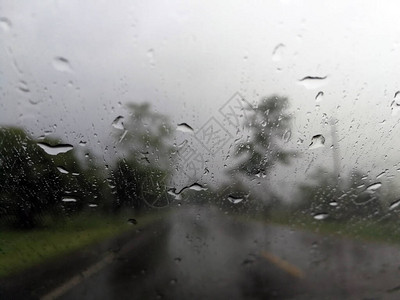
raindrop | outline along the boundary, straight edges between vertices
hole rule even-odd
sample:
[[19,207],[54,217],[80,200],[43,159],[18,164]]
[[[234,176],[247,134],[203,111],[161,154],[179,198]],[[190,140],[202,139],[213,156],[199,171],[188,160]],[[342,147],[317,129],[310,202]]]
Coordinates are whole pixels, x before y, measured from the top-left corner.
[[86,146],[87,142],[85,141],[81,141],[80,140],[79,145],[83,147],[84,146]]
[[396,99],[392,101],[391,106],[391,112],[392,116],[396,116],[400,111],[400,104]]
[[385,170],[376,176],[376,179],[378,179],[385,175],[387,173],[388,169]]
[[182,258],[178,257],[174,258],[174,261],[177,262],[181,262],[182,260]]
[[123,122],[122,122],[124,118],[123,116],[119,116],[117,117],[116,117],[112,123],[112,126],[117,129],[122,130],[124,130]]
[[371,192],[375,192],[379,189],[381,188],[382,184],[381,182],[377,182],[375,183],[374,183],[370,185],[366,188],[366,191]]
[[72,67],[71,69],[70,63],[66,58],[62,57],[55,57],[53,60],[52,64],[55,70],[62,72],[72,72]]
[[46,143],[40,142],[36,144],[48,154],[51,155],[57,155],[61,153],[65,153],[73,149],[73,146],[69,144],[66,144],[50,145]]
[[234,204],[236,204],[242,202],[244,198],[242,197],[238,197],[230,195],[228,197],[228,201],[229,201]]
[[314,219],[318,220],[322,220],[326,219],[329,215],[326,213],[318,213],[320,214],[316,214],[312,217],[314,217]]
[[95,208],[98,207],[98,204],[89,204],[88,206],[91,208]]
[[313,135],[311,142],[309,146],[309,149],[314,149],[322,147],[324,147],[325,141],[325,139],[323,135],[319,134],[314,136]]
[[398,200],[397,200],[391,203],[389,207],[389,210],[392,210],[400,206],[400,199]]
[[266,171],[264,170],[260,170],[259,172],[255,174],[256,177],[261,178],[265,178],[266,176]]
[[280,61],[282,58],[285,46],[284,44],[280,43],[274,49],[272,55],[272,60],[275,61]]
[[29,93],[30,91],[30,90],[26,82],[22,80],[19,82],[18,89],[21,91],[25,93]]
[[286,132],[284,133],[282,138],[285,143],[289,142],[291,138],[292,132],[290,130],[286,130],[288,131],[284,131]]
[[316,102],[319,102],[323,100],[324,93],[325,92],[321,91],[320,92],[319,91],[315,97]]
[[307,89],[314,89],[318,88],[322,86],[327,83],[326,82],[327,76],[320,77],[318,76],[307,76],[299,80],[299,83]]
[[155,60],[154,53],[154,49],[149,49],[147,52],[147,56],[151,67],[155,67]]
[[129,218],[131,219],[128,219],[128,223],[131,224],[136,225],[137,224],[137,220],[133,218]]
[[175,188],[174,188],[172,188],[168,190],[167,193],[172,196],[177,200],[181,200],[182,199],[180,194],[178,192],[177,193]]
[[71,175],[76,176],[81,175],[78,173],[75,172],[71,173]]
[[0,27],[3,31],[8,32],[10,29],[12,25],[11,21],[8,19],[4,17],[1,17],[0,20]]
[[66,202],[77,202],[77,199],[69,197],[65,197],[61,199],[63,200],[61,201]]
[[187,188],[195,191],[204,191],[208,189],[206,188],[201,185],[197,183],[195,183],[193,184]]
[[328,204],[331,206],[335,206],[334,207],[338,206],[338,203],[336,201],[332,201]]
[[193,128],[186,123],[181,123],[177,125],[177,130],[183,132],[192,133],[194,131]]
[[65,168],[61,167],[57,167],[58,171],[63,174],[68,174],[69,173]]

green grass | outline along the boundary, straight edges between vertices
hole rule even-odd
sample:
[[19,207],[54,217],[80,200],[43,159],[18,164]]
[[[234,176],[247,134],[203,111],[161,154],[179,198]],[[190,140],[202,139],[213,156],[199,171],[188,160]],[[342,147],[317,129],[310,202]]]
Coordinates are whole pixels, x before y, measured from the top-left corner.
[[268,219],[264,219],[265,222],[288,226],[295,229],[300,229],[322,234],[337,236],[360,240],[383,243],[396,244],[400,244],[400,227],[398,222],[388,221],[361,220],[353,221],[342,221],[342,222],[326,220],[316,220],[312,218],[304,216],[296,216],[288,214],[278,214],[274,215],[272,214]]
[[32,266],[40,264],[49,259],[59,257],[73,251],[107,239],[120,234],[128,230],[142,228],[151,223],[164,217],[166,213],[154,213],[137,217],[138,225],[128,224],[126,215],[112,216],[85,214],[68,218],[63,218],[58,221],[45,220],[45,227],[25,231],[19,230],[2,229],[0,233],[0,278],[23,270]]

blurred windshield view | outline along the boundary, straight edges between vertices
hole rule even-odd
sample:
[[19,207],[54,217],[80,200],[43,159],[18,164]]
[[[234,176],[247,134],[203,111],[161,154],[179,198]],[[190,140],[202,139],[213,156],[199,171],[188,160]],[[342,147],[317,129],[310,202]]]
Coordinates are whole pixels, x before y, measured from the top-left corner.
[[284,0],[258,3],[243,1],[200,2],[125,1],[117,2],[45,1],[0,1],[0,299],[390,299],[400,299],[400,69],[400,25],[397,2],[338,1],[332,2]]

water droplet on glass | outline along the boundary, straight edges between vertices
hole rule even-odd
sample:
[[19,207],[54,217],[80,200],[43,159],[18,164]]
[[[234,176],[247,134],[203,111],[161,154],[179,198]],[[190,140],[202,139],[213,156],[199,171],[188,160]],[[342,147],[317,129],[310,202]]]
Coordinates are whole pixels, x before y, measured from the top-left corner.
[[400,206],[400,199],[398,200],[397,200],[391,203],[389,207],[389,210],[392,210]]
[[320,91],[320,93],[319,91],[315,97],[316,102],[319,102],[323,100],[324,92]]
[[151,67],[155,67],[155,62],[154,49],[149,49],[147,52],[147,56]]
[[193,128],[186,123],[181,123],[177,125],[177,130],[183,132],[192,133],[194,131]]
[[332,201],[328,204],[331,206],[335,206],[334,207],[338,206],[338,203],[336,201]]
[[80,140],[79,145],[83,147],[84,146],[86,146],[87,142],[85,141],[81,141]]
[[98,204],[89,204],[87,205],[91,208],[95,208],[98,207]]
[[289,142],[291,138],[292,133],[291,130],[286,130],[288,131],[284,131],[286,132],[284,133],[282,138],[285,143]]
[[272,60],[275,61],[280,61],[282,58],[285,46],[284,44],[280,43],[274,49],[272,53]]
[[0,20],[0,27],[3,31],[8,32],[11,28],[12,24],[10,20],[4,17],[1,17]]
[[400,111],[400,106],[399,99],[397,99],[400,98],[400,97],[398,97],[393,100],[390,106],[391,108],[391,112],[392,116],[398,115]]
[[168,190],[167,193],[175,198],[175,200],[180,200],[182,199],[181,195],[177,192],[175,188],[172,188]]
[[298,81],[299,83],[307,89],[316,89],[326,84],[327,82],[327,76],[319,77],[321,76],[306,76]]
[[119,116],[117,117],[113,120],[112,125],[113,127],[120,130],[124,130],[123,120],[124,118],[123,116]]
[[382,184],[381,182],[378,182],[374,183],[370,185],[366,188],[366,191],[370,192],[374,192],[381,188]]
[[187,188],[195,191],[204,191],[208,189],[206,188],[201,185],[197,183],[195,183],[193,184]]
[[181,262],[183,260],[179,257],[177,257],[173,259],[175,260],[173,261],[177,262]]
[[63,200],[61,201],[66,202],[77,202],[77,199],[69,197],[65,197],[61,199]]
[[326,213],[318,213],[320,214],[316,214],[312,217],[314,217],[314,219],[318,220],[322,220],[326,219],[329,215]]
[[18,89],[21,91],[25,93],[29,93],[30,91],[30,90],[26,82],[22,80],[19,82]]
[[324,147],[325,141],[325,139],[323,135],[319,134],[314,136],[313,135],[311,142],[309,146],[309,149],[316,149],[322,147]]
[[68,174],[69,173],[65,168],[61,167],[57,167],[58,171],[63,174]]
[[244,198],[242,197],[238,197],[230,195],[228,197],[228,201],[234,204],[236,204],[242,202]]
[[378,179],[382,177],[386,174],[388,170],[387,169],[385,170],[376,176],[376,179]]
[[71,69],[70,63],[66,58],[62,57],[55,57],[53,60],[52,64],[55,70],[62,72],[72,72],[72,67]]
[[61,153],[65,153],[73,149],[73,146],[69,144],[65,144],[51,145],[46,143],[40,142],[36,144],[48,154],[51,155],[57,155]]
[[137,224],[137,220],[133,218],[129,218],[131,219],[128,219],[128,223],[131,224],[136,225]]

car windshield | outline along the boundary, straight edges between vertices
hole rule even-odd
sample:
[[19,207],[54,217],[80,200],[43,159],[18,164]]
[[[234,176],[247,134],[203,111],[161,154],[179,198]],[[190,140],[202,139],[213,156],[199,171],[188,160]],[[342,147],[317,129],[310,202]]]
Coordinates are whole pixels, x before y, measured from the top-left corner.
[[372,1],[221,1],[215,2],[193,1],[47,1],[0,1],[0,299],[400,299],[400,161],[398,137],[400,133],[400,72],[396,71],[400,58],[399,5],[393,1],[378,4]]

